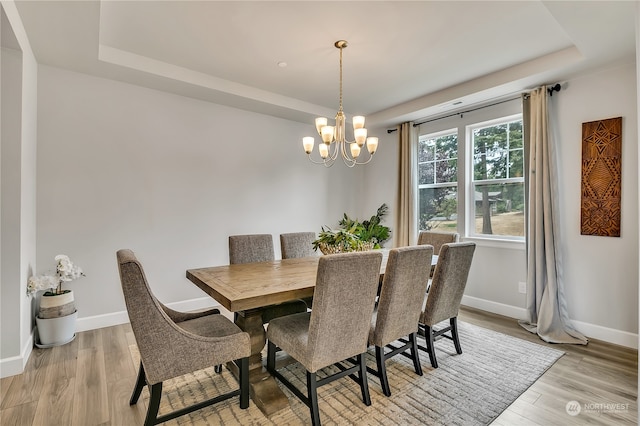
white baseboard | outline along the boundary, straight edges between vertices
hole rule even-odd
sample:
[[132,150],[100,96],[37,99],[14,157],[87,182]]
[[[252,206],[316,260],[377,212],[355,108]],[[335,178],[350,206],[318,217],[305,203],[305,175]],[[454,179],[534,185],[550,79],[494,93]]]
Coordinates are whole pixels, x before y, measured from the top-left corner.
[[579,321],[571,320],[571,322],[574,328],[589,338],[605,341],[609,343],[615,344],[635,349],[638,349],[638,334],[618,330]]
[[[78,318],[76,328],[78,332],[87,331],[126,323],[130,322],[126,310],[112,313],[81,318]],[[211,308],[215,307],[219,307],[219,303],[210,297],[202,297],[204,298],[193,299],[184,301],[169,303],[165,304],[172,309],[185,312]]]
[[20,356],[16,356],[2,359],[0,359],[0,378],[3,378],[21,374],[24,370],[33,348],[34,342],[33,331],[23,348]]
[[[79,332],[102,328],[126,323],[130,322],[126,310],[112,313],[81,318],[76,321],[76,331]],[[21,374],[24,370],[32,351],[34,344],[34,336],[32,331],[29,339],[23,348],[21,355],[2,359],[0,359],[0,378]],[[193,311],[221,306],[213,299],[209,297],[201,298],[166,304],[171,308],[180,311]]]
[[[600,340],[610,343],[636,349],[638,349],[638,334],[632,333],[574,320],[569,320],[575,329],[589,338]],[[528,314],[527,309],[464,295],[461,304],[471,307],[494,313],[516,319],[528,319]]]
[[523,319],[528,317],[527,309],[509,305],[508,305],[492,301],[464,295],[460,304],[478,309],[517,319]]

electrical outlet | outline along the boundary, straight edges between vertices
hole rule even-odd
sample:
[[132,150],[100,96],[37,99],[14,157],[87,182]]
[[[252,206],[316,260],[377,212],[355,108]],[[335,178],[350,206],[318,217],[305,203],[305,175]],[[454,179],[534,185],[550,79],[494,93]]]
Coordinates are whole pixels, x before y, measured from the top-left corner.
[[526,282],[520,282],[519,281],[518,286],[519,293],[526,294]]

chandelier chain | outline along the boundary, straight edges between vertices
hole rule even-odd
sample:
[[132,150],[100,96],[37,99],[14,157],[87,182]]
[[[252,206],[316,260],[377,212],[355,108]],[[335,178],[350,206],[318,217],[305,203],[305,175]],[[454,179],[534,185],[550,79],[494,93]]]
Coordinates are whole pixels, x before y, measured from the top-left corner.
[[343,51],[343,47],[340,47],[340,71],[339,102],[339,111],[342,112],[343,110],[343,54],[342,56]]

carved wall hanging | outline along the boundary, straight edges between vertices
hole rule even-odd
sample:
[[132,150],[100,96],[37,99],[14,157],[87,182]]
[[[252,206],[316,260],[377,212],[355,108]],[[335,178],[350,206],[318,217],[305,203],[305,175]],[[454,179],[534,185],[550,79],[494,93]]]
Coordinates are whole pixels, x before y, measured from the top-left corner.
[[604,120],[582,123],[582,156],[581,179],[581,235],[589,235],[619,237],[621,220],[621,167],[622,117],[618,117]]

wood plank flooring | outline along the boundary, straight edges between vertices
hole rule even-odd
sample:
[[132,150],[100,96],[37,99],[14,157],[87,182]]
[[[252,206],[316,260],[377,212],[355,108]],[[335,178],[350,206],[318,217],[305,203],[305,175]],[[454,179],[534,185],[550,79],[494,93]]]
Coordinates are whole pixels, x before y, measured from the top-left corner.
[[[130,407],[128,401],[135,382],[137,370],[130,356],[129,346],[135,342],[130,326],[127,324],[79,333],[70,344],[49,349],[34,349],[23,374],[2,379],[0,383],[0,424],[25,426],[72,425],[84,426],[97,425],[109,426],[142,425],[146,411],[145,401],[142,397],[136,406]],[[587,346],[567,345],[550,345],[567,353],[493,422],[497,426],[530,425],[577,425],[590,424],[605,425],[638,424],[637,390],[638,378],[638,351],[592,339]],[[549,345],[519,326],[516,320],[470,308],[463,307],[460,313],[460,320],[540,344]],[[574,417],[567,414],[567,403],[577,400],[581,413]]]

